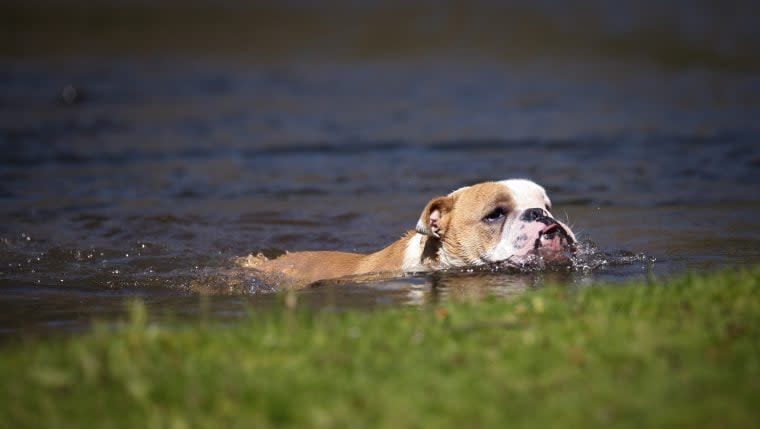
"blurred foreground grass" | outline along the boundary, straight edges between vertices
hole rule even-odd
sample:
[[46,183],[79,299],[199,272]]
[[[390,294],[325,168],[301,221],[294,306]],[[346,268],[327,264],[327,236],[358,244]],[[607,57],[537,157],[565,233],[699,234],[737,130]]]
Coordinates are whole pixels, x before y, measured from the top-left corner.
[[548,288],[508,301],[495,300],[368,312],[352,311],[333,313],[283,309],[251,316],[249,321],[229,326],[198,322],[155,327],[148,322],[143,305],[133,306],[131,320],[116,330],[100,327],[81,337],[6,345],[0,356],[0,426],[11,427],[497,427],[508,424],[512,427],[755,427],[760,415],[760,269],[682,277],[659,284],[582,288]]

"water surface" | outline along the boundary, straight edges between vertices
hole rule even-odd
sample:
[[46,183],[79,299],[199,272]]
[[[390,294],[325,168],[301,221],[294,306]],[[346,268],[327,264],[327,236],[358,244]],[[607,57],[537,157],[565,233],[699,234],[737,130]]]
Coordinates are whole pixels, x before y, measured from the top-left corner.
[[283,305],[283,297],[235,266],[233,258],[251,253],[325,249],[368,252],[384,247],[414,225],[427,200],[477,181],[528,177],[547,187],[556,213],[599,251],[575,269],[551,273],[453,272],[386,280],[358,279],[324,282],[297,293],[298,304],[326,310],[429,303],[457,297],[510,296],[552,281],[574,287],[754,264],[760,261],[760,187],[760,77],[750,72],[701,65],[673,68],[628,58],[573,61],[543,56],[517,62],[454,55],[353,58],[327,56],[298,60],[259,61],[185,53],[178,57],[127,55],[11,57],[0,60],[0,334],[8,339],[24,332],[56,333],[82,329],[93,318],[111,319],[123,314],[124,302],[139,296],[153,310],[191,318],[234,319],[253,309]]

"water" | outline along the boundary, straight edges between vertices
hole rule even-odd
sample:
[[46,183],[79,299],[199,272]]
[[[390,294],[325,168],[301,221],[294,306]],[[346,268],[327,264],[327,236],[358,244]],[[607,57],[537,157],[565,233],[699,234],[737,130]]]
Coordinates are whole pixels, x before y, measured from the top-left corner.
[[578,288],[600,281],[619,282],[760,262],[760,187],[760,77],[752,73],[701,66],[664,68],[650,61],[608,58],[572,60],[540,56],[517,62],[452,55],[351,58],[334,55],[304,60],[251,61],[240,57],[184,54],[164,60],[148,55],[7,57],[0,65],[0,339],[31,332],[49,334],[81,330],[94,318],[108,320],[122,316],[126,302],[139,296],[153,312],[232,321],[252,309],[284,305],[283,297],[236,266],[234,258],[252,253],[324,249],[369,252],[387,245],[413,226],[429,198],[478,181],[526,176],[547,187],[557,214],[595,249],[579,260],[575,270],[541,273],[462,271],[393,279],[361,278],[324,282],[296,293],[297,304],[325,310],[430,303],[445,299],[517,294],[551,281]]

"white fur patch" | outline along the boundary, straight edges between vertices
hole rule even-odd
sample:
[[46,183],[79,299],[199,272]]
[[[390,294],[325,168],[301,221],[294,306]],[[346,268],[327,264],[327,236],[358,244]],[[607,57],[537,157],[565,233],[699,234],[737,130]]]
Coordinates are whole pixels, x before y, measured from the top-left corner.
[[429,232],[427,227],[421,218],[417,223],[415,229],[417,233],[421,234],[428,235]]
[[514,255],[517,250],[512,243],[516,237],[517,232],[512,230],[515,224],[519,223],[519,215],[525,210],[531,208],[540,208],[549,207],[551,203],[544,188],[531,180],[523,179],[511,179],[498,182],[508,188],[512,196],[515,205],[514,210],[515,215],[510,217],[502,231],[502,235],[498,243],[486,256],[487,260],[493,262],[502,261]]
[[543,187],[528,179],[510,179],[508,180],[503,180],[499,182],[507,187],[510,191],[516,205],[515,210],[521,210],[537,207],[541,208],[552,205],[545,190]]
[[402,265],[402,270],[405,272],[414,272],[425,271],[425,269],[421,263],[422,251],[422,242],[423,234],[416,233],[414,236],[412,236],[407,244],[404,254]]

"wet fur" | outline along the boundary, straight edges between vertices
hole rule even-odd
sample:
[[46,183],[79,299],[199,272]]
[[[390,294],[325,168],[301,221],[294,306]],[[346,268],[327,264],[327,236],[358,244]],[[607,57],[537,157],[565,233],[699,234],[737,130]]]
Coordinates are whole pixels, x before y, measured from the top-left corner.
[[[510,251],[510,245],[526,242],[530,238],[524,234],[514,238],[508,237],[509,230],[504,230],[520,223],[519,214],[528,207],[548,208],[550,203],[542,187],[532,182],[520,179],[497,182],[487,182],[461,188],[445,196],[436,197],[430,200],[421,213],[415,230],[406,232],[399,240],[376,252],[368,254],[328,251],[311,251],[288,253],[272,260],[260,255],[242,258],[241,265],[255,269],[268,281],[287,286],[298,287],[323,279],[374,273],[400,274],[404,272],[429,271],[447,268],[479,265],[507,259],[500,254]],[[484,218],[496,208],[513,214],[497,222],[486,222]],[[505,238],[509,238],[509,244],[505,244]]]

